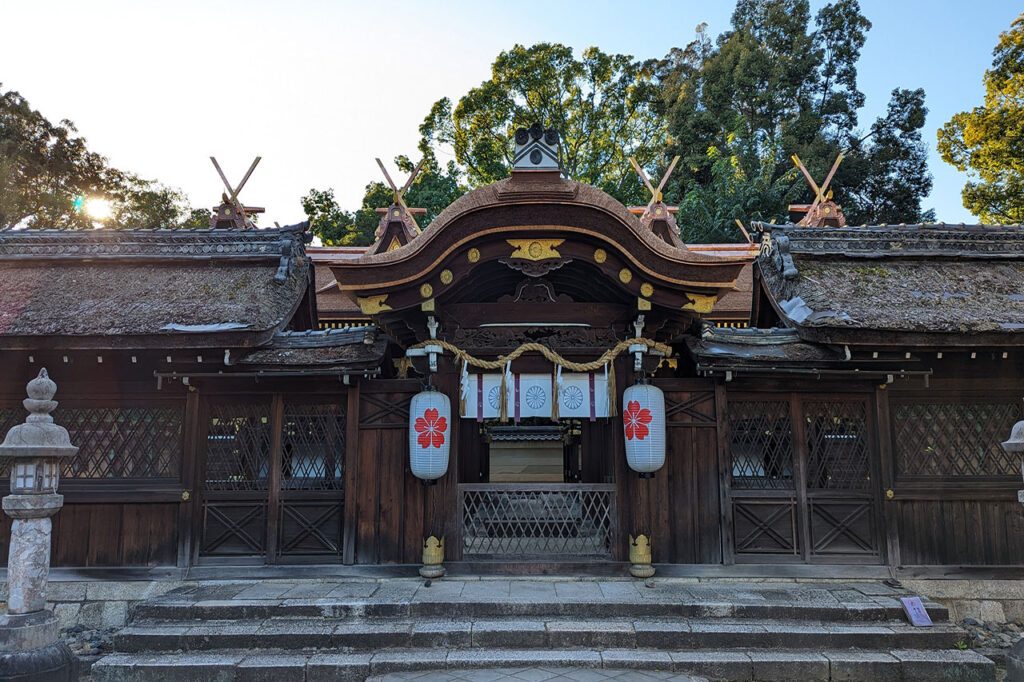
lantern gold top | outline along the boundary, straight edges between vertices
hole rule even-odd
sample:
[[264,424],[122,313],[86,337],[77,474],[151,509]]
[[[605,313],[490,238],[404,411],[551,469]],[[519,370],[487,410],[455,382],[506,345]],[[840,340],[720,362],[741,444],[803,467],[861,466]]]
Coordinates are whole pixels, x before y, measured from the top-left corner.
[[9,430],[4,441],[0,446],[0,456],[13,457],[65,457],[74,455],[79,449],[71,444],[69,434],[65,428],[54,423],[51,413],[59,404],[52,399],[56,391],[56,384],[49,377],[44,367],[37,377],[28,383],[27,388],[28,397],[22,402],[29,414],[24,423],[13,427]]

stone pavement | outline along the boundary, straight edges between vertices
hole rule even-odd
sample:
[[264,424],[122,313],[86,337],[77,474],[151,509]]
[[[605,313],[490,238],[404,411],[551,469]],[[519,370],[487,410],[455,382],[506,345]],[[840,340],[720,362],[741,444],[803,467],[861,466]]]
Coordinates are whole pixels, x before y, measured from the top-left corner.
[[604,682],[608,680],[617,680],[621,682],[649,682],[660,681],[683,682],[706,682],[706,678],[689,676],[670,672],[626,670],[557,668],[521,668],[517,669],[498,669],[401,672],[375,676],[368,678],[367,682],[408,682],[414,680],[418,682]]
[[114,638],[114,653],[98,661],[92,669],[95,682],[169,682],[173,680],[273,680],[277,682],[361,682],[366,679],[507,682],[698,679],[738,681],[762,680],[814,682],[887,679],[992,682],[995,668],[990,660],[960,648],[964,632],[949,622],[945,606],[923,600],[936,626],[918,629],[907,623],[898,598],[909,592],[871,581],[715,580],[665,578],[644,582],[628,579],[517,578],[441,579],[430,584],[416,579],[226,580],[199,581],[134,606],[130,624]]
[[[577,605],[603,605],[606,611],[629,606],[629,613],[664,611],[687,616],[686,610],[715,616],[746,615],[759,610],[772,610],[772,616],[779,617],[776,607],[799,612],[803,617],[818,609],[839,609],[857,615],[879,610],[902,620],[902,607],[897,598],[913,593],[870,581],[750,580],[734,581],[688,578],[657,578],[646,583],[631,579],[528,578],[499,579],[485,578],[438,579],[428,588],[422,579],[340,580],[290,580],[204,581],[169,592],[142,606],[142,611],[152,611],[157,604],[191,608],[202,618],[210,606],[225,611],[234,607],[250,618],[260,611],[290,608],[297,613],[304,609],[319,615],[342,615],[357,606],[381,616],[425,615],[443,604],[473,603],[480,615],[508,616],[541,605],[575,615]],[[925,598],[934,618],[946,619],[945,608]]]

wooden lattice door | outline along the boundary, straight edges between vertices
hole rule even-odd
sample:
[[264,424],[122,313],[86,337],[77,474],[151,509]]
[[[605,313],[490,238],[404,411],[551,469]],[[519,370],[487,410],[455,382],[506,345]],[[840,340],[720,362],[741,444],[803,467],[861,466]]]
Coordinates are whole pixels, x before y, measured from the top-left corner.
[[213,400],[206,406],[207,426],[204,458],[199,472],[202,516],[199,521],[198,558],[202,561],[232,561],[268,563],[310,560],[320,562],[341,560],[344,505],[345,448],[345,395],[336,400],[290,400],[279,394],[251,401]]
[[856,395],[753,395],[729,396],[727,413],[729,426],[727,461],[730,468],[729,489],[734,558],[739,562],[784,561],[831,563],[877,563],[882,561],[878,463],[868,396]]

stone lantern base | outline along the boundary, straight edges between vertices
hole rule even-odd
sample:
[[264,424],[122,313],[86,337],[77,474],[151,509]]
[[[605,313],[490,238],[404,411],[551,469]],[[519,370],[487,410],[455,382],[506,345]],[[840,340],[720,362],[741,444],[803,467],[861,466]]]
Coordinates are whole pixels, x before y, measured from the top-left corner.
[[1006,682],[1024,682],[1024,639],[1017,642],[1010,650],[1006,657]]
[[66,643],[59,639],[59,624],[54,614],[48,611],[38,611],[27,614],[5,614],[0,617],[0,679],[11,682],[74,682],[78,681],[77,659]]

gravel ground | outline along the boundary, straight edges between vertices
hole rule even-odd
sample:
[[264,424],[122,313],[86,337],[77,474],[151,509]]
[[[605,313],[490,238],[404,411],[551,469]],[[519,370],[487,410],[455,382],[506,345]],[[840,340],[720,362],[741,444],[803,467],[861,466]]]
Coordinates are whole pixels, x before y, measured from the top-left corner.
[[60,636],[69,646],[76,655],[79,662],[79,673],[81,682],[88,682],[91,678],[88,673],[91,665],[102,656],[112,652],[112,641],[114,635],[120,628],[98,629],[87,629],[82,624],[60,629]]
[[985,648],[1008,649],[1020,639],[1024,630],[1024,622],[1018,620],[1004,623],[999,623],[991,621],[981,621],[971,618],[966,618],[960,621],[959,625],[967,631],[967,643],[972,648]]

